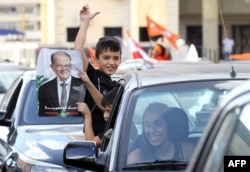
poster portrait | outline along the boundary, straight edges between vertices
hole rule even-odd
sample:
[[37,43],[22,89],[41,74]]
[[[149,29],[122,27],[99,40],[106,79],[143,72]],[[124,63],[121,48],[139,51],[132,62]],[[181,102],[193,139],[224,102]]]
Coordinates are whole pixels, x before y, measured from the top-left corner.
[[85,97],[85,88],[81,79],[79,78],[78,73],[83,71],[83,64],[80,51],[75,50],[53,49],[46,48],[42,48],[39,53],[37,61],[36,73],[37,93],[39,109],[39,116],[55,116],[66,117],[81,116],[76,107],[76,102],[83,102]]

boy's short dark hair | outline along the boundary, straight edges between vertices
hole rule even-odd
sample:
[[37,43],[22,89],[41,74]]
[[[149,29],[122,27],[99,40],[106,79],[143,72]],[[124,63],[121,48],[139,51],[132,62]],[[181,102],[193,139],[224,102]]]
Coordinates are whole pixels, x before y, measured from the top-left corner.
[[101,38],[100,38],[97,43],[96,46],[95,55],[98,60],[99,56],[99,53],[100,55],[103,50],[106,51],[108,49],[113,52],[119,52],[119,50],[121,55],[122,53],[121,44],[119,40],[116,38],[112,36],[105,36]]
[[114,87],[113,89],[106,93],[103,97],[102,101],[102,105],[103,107],[107,106],[112,105],[116,96],[116,94],[118,90],[119,87]]

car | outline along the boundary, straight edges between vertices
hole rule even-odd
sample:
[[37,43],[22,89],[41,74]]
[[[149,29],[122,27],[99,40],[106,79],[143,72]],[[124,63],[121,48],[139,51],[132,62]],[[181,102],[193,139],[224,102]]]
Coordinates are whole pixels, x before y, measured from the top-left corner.
[[[170,64],[163,67],[127,73],[123,75],[119,82],[121,83],[111,111],[110,118],[106,125],[104,137],[100,146],[92,141],[72,141],[67,144],[64,150],[63,156],[65,164],[71,166],[93,171],[147,171],[185,171],[190,163],[196,160],[193,153],[195,152],[205,131],[206,126],[216,106],[230,90],[249,80],[249,64],[245,63],[226,63],[222,64],[198,63],[178,64]],[[146,157],[140,156],[140,160],[133,162],[129,162],[136,157],[128,158],[131,152],[141,148],[141,154],[147,151],[143,149],[145,143],[145,131],[148,126],[159,127],[163,125],[158,119],[156,124],[145,125],[143,120],[144,112],[151,103],[158,103],[163,104],[170,109],[173,108],[183,112],[182,115],[172,114],[168,116],[171,126],[171,130],[167,129],[170,133],[172,141],[170,145],[176,145],[174,152],[181,157],[181,153],[187,148],[178,146],[185,142],[188,148],[193,147],[193,151],[189,151],[190,155],[185,159],[173,157],[167,158],[159,158],[157,154],[150,160],[141,160]],[[159,135],[159,131],[149,136],[152,142],[159,143],[163,135]],[[166,108],[155,108],[160,113],[167,113]],[[156,117],[155,113],[146,119],[152,120]],[[151,148],[151,152],[157,152]],[[166,148],[158,152],[166,151]],[[172,150],[171,154],[174,154]]]
[[[249,121],[250,117],[249,115],[250,109],[250,81],[241,84],[230,91],[217,106],[208,123],[206,127],[206,131],[201,138],[200,142],[194,155],[193,161],[190,164],[187,171],[197,172],[210,171],[216,172],[231,171],[250,171],[249,161],[250,163],[250,151],[249,147],[250,139],[250,135],[249,131],[250,125]],[[237,164],[237,159],[240,163],[244,160],[245,164]]]
[[6,172],[13,171],[38,172],[38,171],[79,172],[83,171],[83,170],[66,166],[63,161],[63,150],[65,146],[69,141],[78,140],[84,140],[83,127],[83,117],[50,117],[38,116],[38,111],[37,94],[36,90],[37,86],[36,81],[36,70],[29,70],[31,71],[26,71],[16,79],[6,93],[0,105],[0,171]]
[[152,66],[146,62],[146,61],[141,58],[139,59],[128,59],[124,61],[119,65],[118,70],[117,72],[122,73],[120,72],[127,71],[131,71],[144,70],[152,68]]
[[3,97],[5,93],[8,89],[14,80],[21,74],[25,71],[30,70],[32,70],[32,68],[27,66],[22,65],[18,65],[11,62],[1,61],[0,62],[0,102]]

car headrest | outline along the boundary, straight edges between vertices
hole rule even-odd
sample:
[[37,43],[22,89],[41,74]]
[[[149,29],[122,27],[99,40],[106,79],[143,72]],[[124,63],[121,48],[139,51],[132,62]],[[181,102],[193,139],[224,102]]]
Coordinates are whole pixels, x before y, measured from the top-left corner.
[[165,121],[167,125],[168,135],[169,139],[178,141],[183,140],[184,140],[188,137],[189,131],[189,127],[187,113],[186,115],[185,111],[179,108],[173,107],[169,107],[169,109],[162,114]]

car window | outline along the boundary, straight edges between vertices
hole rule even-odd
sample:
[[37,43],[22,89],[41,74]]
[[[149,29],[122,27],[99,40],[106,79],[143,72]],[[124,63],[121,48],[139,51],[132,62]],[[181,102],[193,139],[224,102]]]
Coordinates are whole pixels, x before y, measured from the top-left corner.
[[47,116],[49,117],[39,116],[38,111],[38,104],[36,88],[36,83],[37,82],[33,81],[32,82],[29,89],[28,88],[27,94],[25,97],[25,101],[23,111],[23,112],[24,115],[22,123],[27,125],[28,124],[32,125],[36,124],[78,124],[76,123],[82,124],[83,122],[83,117],[55,117]]
[[[119,88],[116,94],[115,98],[113,102],[112,107],[110,114],[110,117],[106,124],[104,132],[105,132],[104,136],[102,140],[102,144],[100,148],[100,150],[105,151],[109,143],[111,135],[112,135],[113,130],[117,117],[118,112],[120,105],[121,100],[123,91],[124,89],[123,84],[120,84]],[[118,81],[121,83],[124,81],[122,80]]]
[[[174,140],[173,145],[179,141],[181,145],[185,142],[188,142],[179,153],[184,152],[182,157],[184,161],[189,161],[192,155],[191,149],[194,149],[201,136],[208,121],[217,104],[225,95],[229,91],[229,87],[240,81],[227,81],[215,81],[197,82],[175,83],[166,85],[146,87],[139,89],[134,92],[129,105],[128,104],[129,109],[126,116],[131,116],[132,122],[126,127],[131,131],[127,132],[130,133],[127,151],[127,155],[139,148],[143,147],[143,138],[151,137],[151,142],[160,142],[160,138],[165,136],[153,131],[150,136],[146,136],[146,128],[149,128],[153,126],[156,128],[163,125],[162,121],[168,121],[172,120],[169,125],[174,124],[172,128],[167,130],[174,132],[166,135],[176,135],[169,137]],[[161,106],[152,106],[152,108],[156,108],[156,110],[151,112],[152,113],[151,117],[149,116],[146,121],[145,113],[150,105],[156,103],[161,104]],[[170,109],[174,109],[170,115],[162,116]],[[160,119],[154,119],[157,113],[161,114]],[[153,146],[145,146],[149,149],[154,152]],[[173,153],[172,158],[181,157]],[[185,147],[190,154],[185,155]],[[159,122],[150,123],[150,120]],[[164,160],[164,156],[163,158],[153,160]],[[177,114],[178,111],[181,115]],[[165,109],[167,105],[168,109]],[[187,123],[188,127],[185,127]],[[177,137],[178,141],[175,141]],[[177,110],[175,115],[175,110]]]
[[216,88],[216,86],[223,82],[216,81],[218,82],[204,82],[188,83],[176,84],[165,86],[160,87],[150,88],[143,90],[138,91],[133,97],[137,97],[134,110],[133,111],[133,122],[136,123],[140,133],[141,133],[141,127],[142,115],[145,109],[150,103],[155,102],[160,102],[165,104],[170,107],[175,107],[182,108],[187,114],[189,119],[190,127],[190,132],[199,132],[203,131],[205,125],[208,120],[209,116],[216,106],[218,102],[228,91],[224,88]]
[[18,96],[23,83],[23,80],[19,78],[16,78],[16,79],[8,90],[5,94],[4,99],[1,100],[0,110],[1,108],[1,110],[5,110],[7,111],[6,118],[6,119],[10,119],[12,116],[12,114],[16,106],[17,100],[17,98]]

